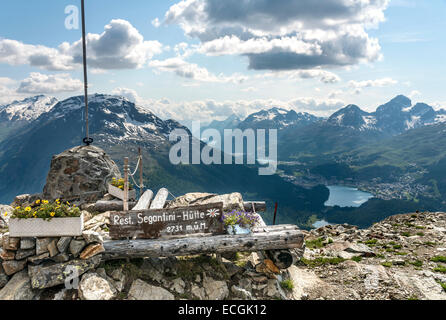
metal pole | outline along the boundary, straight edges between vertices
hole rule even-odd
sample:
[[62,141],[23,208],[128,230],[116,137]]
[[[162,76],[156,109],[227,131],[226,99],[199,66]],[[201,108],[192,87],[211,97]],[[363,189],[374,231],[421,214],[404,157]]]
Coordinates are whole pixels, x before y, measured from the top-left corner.
[[126,157],[124,159],[124,191],[123,210],[125,211],[129,211],[128,201],[129,199],[129,183],[128,179],[129,163],[129,159],[130,158]]
[[86,42],[86,38],[85,15],[85,11],[84,0],[81,0],[81,4],[82,26],[82,33],[83,55],[83,64],[84,82],[85,108],[86,130],[86,136],[83,140],[83,141],[88,147],[92,142],[93,144],[93,138],[92,140],[89,136],[89,129],[88,106],[88,89],[87,66],[87,59]]

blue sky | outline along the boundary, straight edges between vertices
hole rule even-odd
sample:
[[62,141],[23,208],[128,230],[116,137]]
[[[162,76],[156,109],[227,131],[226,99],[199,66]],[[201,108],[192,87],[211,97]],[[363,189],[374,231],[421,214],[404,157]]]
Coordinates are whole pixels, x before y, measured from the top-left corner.
[[[86,0],[87,31],[92,34],[89,44],[89,66],[90,92],[121,94],[151,109],[161,117],[187,121],[221,119],[233,113],[243,116],[260,109],[277,106],[326,116],[344,105],[353,103],[370,112],[399,93],[410,96],[414,102],[421,101],[446,109],[446,91],[443,87],[446,69],[445,60],[446,0],[386,0],[358,1],[363,6],[351,7],[347,0],[326,0],[317,2],[305,0],[273,0],[241,1],[227,0],[223,3],[215,0],[158,1],[134,0],[125,2],[116,0]],[[0,17],[0,104],[38,94],[53,95],[60,99],[82,93],[82,73],[78,62],[80,30],[65,29],[65,8],[69,5],[80,5],[80,0],[16,0],[3,3]]]

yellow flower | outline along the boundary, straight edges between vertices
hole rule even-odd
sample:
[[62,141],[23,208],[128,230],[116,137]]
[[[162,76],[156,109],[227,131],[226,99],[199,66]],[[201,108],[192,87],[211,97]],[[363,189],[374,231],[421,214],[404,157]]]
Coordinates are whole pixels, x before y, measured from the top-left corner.
[[55,216],[55,212],[51,212],[50,215],[52,217],[54,217]]
[[31,207],[26,207],[25,210],[26,212],[30,212],[32,210]]
[[69,205],[71,204],[67,201],[66,204]]
[[43,200],[43,202],[42,200],[43,204],[48,204],[50,202],[47,200]]
[[7,213],[5,211],[4,216],[5,217],[7,217]]
[[60,199],[56,199],[56,203],[60,203]]
[[18,206],[14,209],[18,210],[21,209],[21,208],[22,207]]
[[41,200],[39,199],[37,200],[36,201],[35,203],[37,204],[40,204]]

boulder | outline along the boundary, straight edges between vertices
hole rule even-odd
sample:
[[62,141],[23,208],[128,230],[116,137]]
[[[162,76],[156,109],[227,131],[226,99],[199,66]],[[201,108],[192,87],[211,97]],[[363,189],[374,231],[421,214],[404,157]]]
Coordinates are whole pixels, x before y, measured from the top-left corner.
[[34,256],[28,258],[28,262],[35,264],[39,264],[48,259],[49,257],[49,252],[47,252],[42,254]]
[[183,294],[185,289],[186,284],[185,283],[181,278],[178,278],[172,281],[171,291],[172,290],[179,294]]
[[71,237],[61,237],[57,243],[57,248],[60,253],[65,253],[67,250],[69,246],[72,239]]
[[71,254],[75,257],[78,257],[81,252],[86,245],[86,242],[83,240],[72,240],[70,243],[69,249]]
[[41,289],[53,287],[64,283],[67,276],[72,274],[68,271],[72,268],[76,269],[78,273],[77,276],[80,276],[88,271],[95,268],[99,265],[100,261],[100,256],[96,256],[88,260],[74,260],[64,263],[45,265],[31,266],[30,264],[28,267],[29,274],[31,278],[32,287],[37,289]]
[[358,243],[352,243],[349,247],[345,249],[345,251],[350,253],[357,254],[367,257],[371,257],[375,256],[375,254],[371,248],[364,244]]
[[4,234],[2,238],[3,245],[3,249],[6,250],[10,250],[15,251],[19,249],[20,245],[20,238],[14,238],[9,236],[9,233],[5,234]]
[[101,235],[99,233],[89,230],[85,231],[84,231],[82,235],[87,244],[96,243],[103,243],[103,239]]
[[104,278],[95,273],[88,273],[83,276],[78,288],[79,296],[82,300],[110,300],[114,298],[117,292],[113,285],[108,281]]
[[244,289],[234,285],[231,287],[231,291],[235,297],[245,300],[253,300],[252,294],[248,291]]
[[9,277],[4,273],[1,273],[0,271],[0,289],[4,287],[8,282],[9,281]]
[[52,240],[48,245],[48,251],[50,255],[50,257],[54,257],[59,254],[59,252],[57,246],[57,240]]
[[22,238],[20,244],[20,249],[25,250],[34,249],[36,245],[36,239],[34,238]]
[[26,260],[18,261],[12,260],[14,261],[4,261],[2,264],[2,266],[5,272],[8,276],[10,276],[24,269],[26,265]]
[[15,257],[15,259],[18,260],[22,260],[35,255],[36,253],[35,249],[30,249],[26,250],[20,249],[16,252]]
[[13,207],[6,205],[0,205],[0,230],[1,228],[5,228],[8,226],[9,222],[10,215],[12,214],[13,208]]
[[30,279],[26,271],[21,271],[23,272],[16,273],[6,285],[0,291],[0,300],[31,300],[35,299],[38,294],[38,291],[32,290],[31,286]]
[[141,280],[137,279],[132,284],[130,290],[128,294],[128,299],[131,300],[174,300],[174,295],[165,289],[160,287],[153,286]]
[[218,281],[213,279],[209,277],[205,277],[203,280],[203,287],[207,296],[208,300],[223,300],[228,297],[229,293],[229,290],[226,282],[224,281]]
[[108,191],[107,183],[114,177],[120,177],[120,172],[114,161],[101,149],[95,146],[78,146],[63,152],[59,155],[53,156],[43,193],[43,196],[48,199],[67,199],[79,197],[81,194],[90,193],[96,193],[96,200],[100,199]]
[[32,194],[34,195],[26,194],[22,194],[24,195],[19,195],[15,197],[14,201],[11,203],[11,207],[16,208],[14,207],[20,206],[24,207],[32,204],[37,200],[42,198],[42,194]]
[[53,238],[38,238],[36,241],[36,255],[39,255],[49,252],[48,247],[48,245],[55,239]]
[[244,204],[242,196],[240,193],[234,193],[222,195],[211,194],[207,193],[190,193],[177,198],[173,201],[168,204],[167,208],[172,208],[188,206],[197,205],[202,205],[214,203],[223,202],[224,209],[225,211],[238,210],[244,210]]

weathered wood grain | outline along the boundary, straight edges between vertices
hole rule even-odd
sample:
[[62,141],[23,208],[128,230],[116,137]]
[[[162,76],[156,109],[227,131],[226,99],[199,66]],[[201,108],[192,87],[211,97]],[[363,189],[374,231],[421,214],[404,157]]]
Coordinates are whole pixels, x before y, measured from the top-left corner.
[[223,211],[223,203],[212,204],[184,207],[167,209],[144,210],[125,212],[112,212],[110,215],[110,226],[109,234],[112,239],[121,239],[125,238],[140,239],[156,239],[164,236],[183,235],[200,233],[215,234],[220,234],[224,233],[224,226],[221,218]]
[[[93,208],[91,210],[99,212],[116,211],[122,211],[123,209],[123,201],[117,200],[105,201],[107,200],[100,200],[95,203]],[[133,206],[137,203],[133,202],[129,202],[129,206]]]
[[146,190],[139,200],[135,207],[132,208],[133,211],[138,210],[146,210],[150,208],[150,204],[154,194],[152,190]]
[[103,255],[103,260],[108,260],[128,258],[155,257],[164,257],[190,255],[198,254],[236,252],[236,251],[247,252],[270,250],[298,248],[302,248],[304,243],[304,235],[296,226],[294,229],[284,230],[267,230],[267,232],[260,232],[247,235],[223,235],[204,237],[194,237],[188,238],[163,240],[159,239],[155,240],[139,240],[105,241],[104,244],[105,251]]
[[168,197],[169,193],[168,189],[164,188],[161,188],[157,193],[150,206],[150,209],[160,209],[164,208],[166,201]]
[[245,211],[249,212],[253,212],[253,209],[255,209],[255,212],[262,212],[266,211],[266,202],[264,201],[245,201],[244,203],[244,207]]

